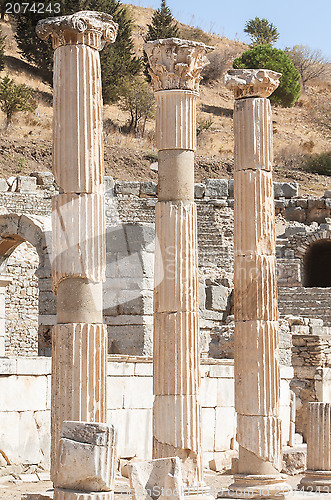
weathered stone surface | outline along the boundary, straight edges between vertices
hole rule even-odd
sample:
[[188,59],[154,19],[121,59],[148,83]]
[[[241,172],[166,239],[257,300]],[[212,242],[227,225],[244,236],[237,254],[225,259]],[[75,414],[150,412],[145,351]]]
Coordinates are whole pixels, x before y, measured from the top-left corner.
[[[208,64],[207,53],[215,49],[200,42],[171,38],[147,42],[144,46],[150,66],[150,73],[155,92],[162,90],[178,89],[198,91],[201,78],[201,71],[204,66]],[[170,129],[173,125],[169,123]]]
[[17,179],[17,184],[16,191],[22,193],[24,193],[32,191],[36,191],[37,187],[36,182],[36,178],[32,177],[24,176],[18,176]]
[[8,187],[9,187],[7,182],[6,180],[1,178],[0,181],[0,191],[3,192],[8,191]]
[[206,189],[205,196],[211,198],[226,198],[228,195],[228,180],[226,179],[207,179],[206,184]]
[[54,327],[53,346],[52,391],[52,479],[56,483],[56,475],[59,463],[57,453],[57,449],[61,433],[63,421],[69,420],[91,422],[106,422],[106,367],[107,345],[107,331],[105,325],[77,324],[59,324]]
[[61,488],[88,492],[105,491],[113,490],[114,486],[115,452],[115,446],[116,440],[114,427],[105,424],[84,422],[71,422],[63,422],[62,435],[59,442],[58,455],[58,468],[55,486]]
[[52,35],[53,48],[73,44],[87,45],[98,50],[102,49],[106,43],[113,43],[116,38],[118,26],[113,20],[112,16],[104,13],[89,11],[81,11],[71,15],[66,16],[62,16],[44,19],[38,22],[36,29],[37,34],[42,40],[46,40]]
[[326,190],[324,193],[324,198],[331,198],[331,190]]
[[287,183],[274,182],[274,186],[275,198],[279,198],[283,197],[286,198],[290,198],[298,196],[298,184],[297,182]]
[[195,183],[194,188],[194,197],[200,199],[201,199],[204,197],[205,193],[205,184],[201,183]]
[[[157,106],[156,111],[156,142],[159,150],[196,150],[196,131],[195,127],[196,119],[196,93],[188,90],[164,90],[155,93],[155,97]],[[176,124],[176,126],[170,125],[171,124]],[[160,171],[160,163],[159,165],[159,173]]]
[[49,188],[54,186],[54,176],[52,172],[46,172],[48,171],[43,172],[35,172],[29,175],[36,178],[37,185],[42,186],[45,188]]
[[129,195],[135,195],[139,196],[140,192],[140,183],[136,181],[117,181],[115,184],[115,192],[116,194]]
[[270,96],[276,89],[279,85],[279,81],[281,74],[270,70],[262,69],[234,69],[228,71],[224,78],[224,83],[229,89],[234,91],[234,96],[236,100],[244,97],[261,97],[265,98]]
[[306,445],[300,445],[302,446],[287,447],[283,447],[283,465],[282,472],[290,475],[294,475],[302,473],[306,470],[307,452]]
[[105,277],[105,229],[104,206],[104,195],[95,193],[93,194],[62,194],[53,198],[53,206],[52,219],[53,227],[52,250],[52,268],[53,288],[56,289],[60,281],[68,277],[77,278],[86,278],[95,283],[104,281]]
[[226,311],[227,309],[229,294],[229,288],[221,285],[216,286],[210,286],[206,287],[206,301],[205,303],[206,309],[210,309],[218,311]]
[[181,469],[180,461],[178,457],[172,458],[164,458],[137,463],[128,463],[130,483],[133,497],[136,500],[149,500],[157,498],[162,499],[179,500],[184,500],[184,492]]
[[157,196],[158,188],[158,187],[157,183],[150,181],[140,182],[140,194],[143,196]]

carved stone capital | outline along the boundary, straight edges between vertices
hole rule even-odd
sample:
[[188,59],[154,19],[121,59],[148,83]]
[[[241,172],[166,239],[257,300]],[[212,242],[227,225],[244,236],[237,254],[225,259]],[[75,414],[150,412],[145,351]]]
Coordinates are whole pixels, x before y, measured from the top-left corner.
[[270,96],[276,89],[279,85],[279,80],[282,74],[266,69],[234,69],[228,71],[224,78],[224,82],[226,87],[234,91],[234,95],[235,99],[238,99],[246,97],[260,97],[265,98]]
[[199,84],[202,79],[201,74],[203,67],[210,63],[205,55],[215,49],[199,42],[171,38],[147,42],[144,46],[150,66],[149,70],[155,91],[177,89],[199,91]]
[[101,12],[86,11],[82,11],[69,15],[44,19],[39,21],[36,28],[36,32],[39,38],[46,41],[51,35],[54,49],[63,45],[77,44],[86,45],[98,50],[102,50],[105,44],[114,42],[117,35],[118,25],[113,20],[112,16]]

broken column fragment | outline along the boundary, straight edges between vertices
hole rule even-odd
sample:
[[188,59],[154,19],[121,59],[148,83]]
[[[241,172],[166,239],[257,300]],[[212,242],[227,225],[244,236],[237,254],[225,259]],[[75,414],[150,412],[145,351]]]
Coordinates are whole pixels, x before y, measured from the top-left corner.
[[138,463],[128,463],[130,483],[132,496],[134,500],[184,500],[184,489],[183,485],[180,459],[178,457],[166,458],[145,461]]
[[113,491],[114,487],[115,454],[116,440],[114,427],[98,423],[64,421],[62,428],[62,433],[59,444],[58,453],[58,469],[56,481],[56,487],[61,488],[87,492],[91,491],[95,492],[100,491]]
[[279,85],[280,74],[267,70],[245,70],[229,70],[225,80],[226,86],[234,91],[235,99],[234,111],[235,197],[234,250],[235,370],[235,406],[237,413],[237,439],[239,446],[238,473],[229,489],[233,498],[241,498],[248,494],[252,498],[272,498],[276,494],[281,497],[289,491],[284,478],[280,473],[282,464],[281,453],[281,423],[279,415],[280,381],[278,343],[278,318],[275,245],[275,220],[272,175],[272,127],[270,102],[266,99]]
[[157,145],[159,150],[159,167],[158,202],[156,206],[156,233],[154,311],[154,392],[155,398],[153,408],[153,458],[177,456],[181,461],[184,485],[187,491],[203,487],[201,457],[201,427],[199,395],[200,378],[199,367],[200,350],[199,345],[197,234],[196,206],[194,202],[194,151],[196,147],[196,101],[198,94],[201,70],[207,62],[206,54],[213,49],[201,43],[173,38],[145,43],[157,105],[156,122]]
[[302,488],[309,491],[314,491],[318,490],[321,493],[330,493],[331,489],[331,403],[312,402],[308,404],[308,425],[307,448],[307,469],[304,476],[298,486],[299,489]]

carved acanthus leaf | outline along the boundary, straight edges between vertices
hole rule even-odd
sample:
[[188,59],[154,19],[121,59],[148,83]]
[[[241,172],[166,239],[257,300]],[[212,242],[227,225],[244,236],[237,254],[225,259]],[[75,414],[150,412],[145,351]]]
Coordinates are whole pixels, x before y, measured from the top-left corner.
[[224,78],[224,82],[226,87],[234,91],[234,95],[235,99],[246,97],[261,97],[265,98],[270,96],[276,89],[279,86],[281,74],[271,70],[263,69],[234,69],[228,71]]
[[150,73],[154,87],[154,91],[176,89],[198,91],[201,78],[201,71],[209,62],[206,56],[207,53],[211,52],[214,48],[199,42],[170,38],[172,39],[166,39],[147,42],[144,47],[150,64]]
[[39,21],[36,27],[36,32],[39,38],[46,40],[52,35],[54,49],[60,45],[73,44],[84,44],[100,50],[104,47],[106,43],[113,43],[117,37],[118,25],[113,20],[112,16],[101,12],[87,11],[83,11],[67,16],[62,16],[44,19]]

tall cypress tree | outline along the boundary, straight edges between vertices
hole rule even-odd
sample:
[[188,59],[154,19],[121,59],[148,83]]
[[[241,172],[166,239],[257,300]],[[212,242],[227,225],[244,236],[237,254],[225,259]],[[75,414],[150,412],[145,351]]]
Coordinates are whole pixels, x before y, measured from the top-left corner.
[[[101,65],[103,84],[103,97],[105,103],[116,101],[120,94],[123,80],[137,74],[141,68],[141,61],[134,54],[134,49],[132,37],[133,22],[126,7],[122,5],[120,0],[60,0],[49,0],[53,8],[52,13],[47,12],[40,14],[31,11],[15,16],[14,22],[15,34],[19,49],[27,61],[34,64],[44,72],[45,80],[52,83],[53,51],[50,40],[42,41],[36,36],[35,27],[40,19],[58,15],[65,15],[84,10],[92,10],[104,12],[110,14],[119,25],[118,35],[115,43],[107,46],[101,52]],[[61,6],[61,13],[57,13],[55,7],[59,2]]]
[[[147,25],[148,30],[144,38],[145,42],[152,41],[160,39],[173,38],[179,38],[179,29],[177,23],[172,14],[170,8],[166,4],[166,0],[161,0],[161,5],[159,9],[155,10],[150,24]],[[147,79],[149,82],[151,80],[148,69],[149,69],[149,65],[147,55],[144,50],[144,72]]]

